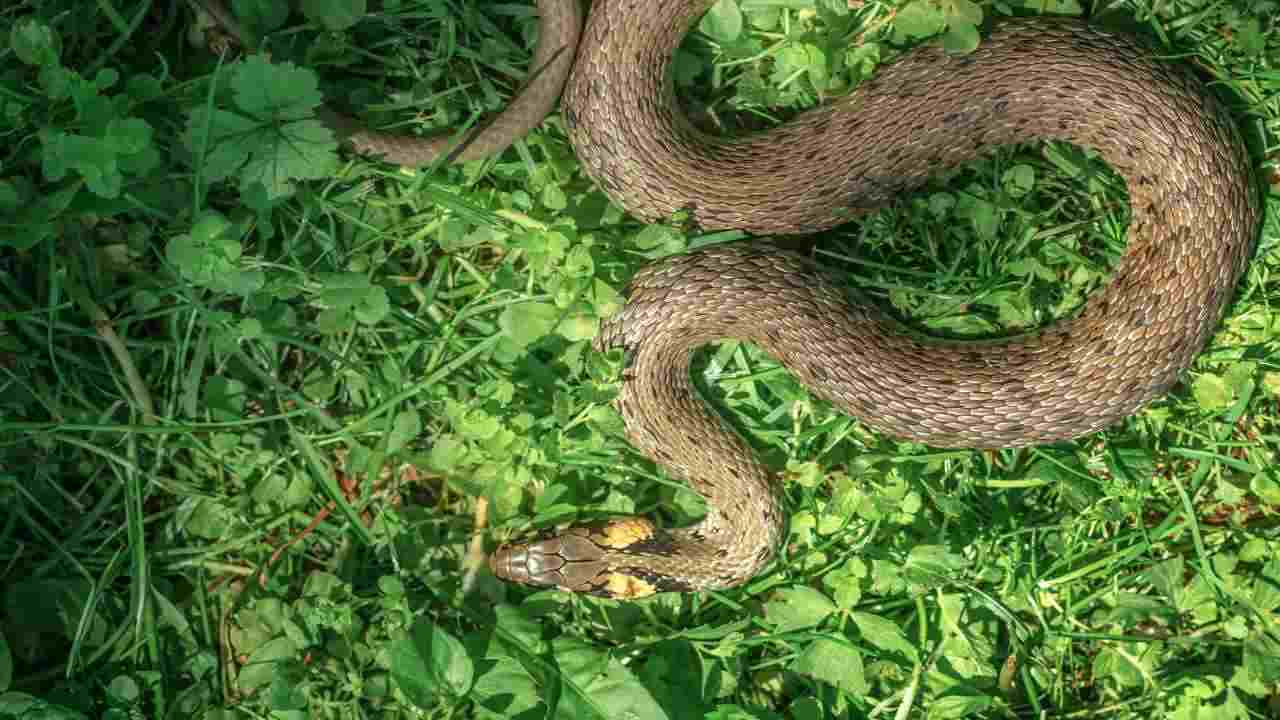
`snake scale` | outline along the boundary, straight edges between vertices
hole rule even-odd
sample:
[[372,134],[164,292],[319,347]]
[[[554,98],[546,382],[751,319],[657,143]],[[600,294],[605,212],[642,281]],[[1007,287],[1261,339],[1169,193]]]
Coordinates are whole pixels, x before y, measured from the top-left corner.
[[[1095,150],[1126,182],[1131,208],[1127,250],[1109,283],[1091,296],[1077,316],[1030,335],[984,341],[943,341],[912,333],[837,283],[814,261],[761,240],[715,246],[651,263],[630,280],[623,311],[603,323],[594,348],[624,350],[625,371],[616,403],[632,445],[707,498],[707,516],[691,528],[665,529],[642,517],[617,518],[497,549],[489,564],[499,578],[616,598],[732,587],[750,579],[772,560],[782,539],[786,520],[774,476],[739,435],[699,397],[690,379],[690,353],[709,343],[732,338],[756,344],[780,362],[812,392],[875,429],[938,447],[1006,448],[1065,440],[1106,428],[1168,392],[1214,332],[1252,250],[1262,213],[1247,151],[1229,113],[1187,66],[1165,61],[1140,41],[1070,19],[1021,19],[1001,21],[970,55],[950,55],[935,47],[919,47],[881,69],[850,93],[768,131],[737,138],[706,136],[680,114],[667,70],[674,50],[710,0],[595,0],[576,48],[576,0],[538,0],[542,31],[537,57],[550,64],[546,37],[568,49],[554,59],[571,69],[561,102],[562,117],[582,166],[613,202],[641,220],[661,221],[683,211],[701,230],[739,229],[762,235],[816,232],[885,206],[944,169],[979,158],[999,145],[1057,139]],[[413,155],[389,160],[421,165]]]

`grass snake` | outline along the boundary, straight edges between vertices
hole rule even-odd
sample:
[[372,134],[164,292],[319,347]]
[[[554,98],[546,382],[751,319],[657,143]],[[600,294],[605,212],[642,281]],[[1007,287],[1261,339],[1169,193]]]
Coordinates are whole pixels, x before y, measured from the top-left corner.
[[[930,45],[910,51],[843,96],[767,131],[729,139],[702,133],[679,110],[667,68],[678,43],[711,3],[707,0],[595,0],[579,41],[577,0],[539,0],[540,39],[533,66],[542,77],[513,102],[519,122],[496,122],[500,128],[532,128],[551,109],[564,83],[561,115],[582,167],[614,203],[642,221],[664,221],[681,212],[702,230],[741,229],[761,236],[819,232],[886,205],[941,172],[1011,143],[1057,139],[1095,150],[1126,182],[1131,210],[1126,250],[1109,283],[1091,296],[1077,315],[1033,334],[982,341],[947,341],[915,334],[839,284],[816,262],[763,239],[719,245],[653,262],[639,271],[627,286],[625,309],[602,324],[595,349],[622,348],[626,366],[616,403],[632,445],[707,499],[707,515],[693,527],[668,529],[642,517],[617,518],[498,548],[489,566],[502,579],[618,598],[732,587],[752,578],[775,557],[786,525],[777,479],[745,441],[699,397],[690,379],[690,354],[707,344],[731,338],[754,343],[779,361],[812,392],[875,429],[937,447],[1006,448],[1061,441],[1106,428],[1168,392],[1214,332],[1252,250],[1261,212],[1248,152],[1227,110],[1186,65],[1167,61],[1142,41],[1071,19],[1016,19],[999,22],[972,54],[952,55]],[[391,161],[420,166],[435,161],[442,149],[420,152],[371,149]],[[492,135],[465,158],[498,152],[515,137]]]

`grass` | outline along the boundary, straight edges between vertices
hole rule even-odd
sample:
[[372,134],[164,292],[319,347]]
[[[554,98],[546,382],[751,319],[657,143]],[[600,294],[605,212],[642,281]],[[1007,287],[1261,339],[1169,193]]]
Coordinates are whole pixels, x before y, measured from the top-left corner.
[[[702,353],[696,379],[786,479],[792,516],[785,561],[739,590],[620,603],[506,587],[476,568],[494,541],[579,517],[638,511],[682,523],[698,515],[698,500],[632,451],[609,404],[618,367],[588,349],[597,319],[617,309],[622,282],[648,258],[707,241],[672,226],[642,227],[610,206],[579,170],[556,116],[497,160],[408,173],[340,153],[309,121],[254,121],[339,97],[385,125],[419,130],[470,122],[503,104],[522,75],[536,24],[526,4],[387,3],[363,20],[356,3],[313,4],[287,18],[268,5],[238,9],[250,27],[270,29],[271,62],[232,60],[193,43],[187,8],[158,4],[28,0],[4,8],[0,197],[0,717],[630,717],[647,718],[1275,718],[1280,697],[1280,477],[1277,473],[1280,303],[1280,38],[1273,1],[1234,5],[1175,0],[1106,4],[1106,9],[1201,68],[1231,98],[1270,196],[1261,243],[1221,330],[1174,393],[1116,428],[1070,443],[1012,452],[939,451],[875,434],[816,400],[754,347],[730,343]],[[1068,313],[1106,277],[1124,247],[1124,189],[1107,170],[1073,147],[1010,148],[821,241],[818,251],[920,328],[981,335],[1039,326]],[[678,55],[678,84],[698,123],[727,129],[766,126],[865,77],[900,46],[934,34],[960,50],[972,43],[974,12],[1080,11],[1068,2],[766,2],[720,3]],[[234,135],[220,135],[219,112],[250,118]]]

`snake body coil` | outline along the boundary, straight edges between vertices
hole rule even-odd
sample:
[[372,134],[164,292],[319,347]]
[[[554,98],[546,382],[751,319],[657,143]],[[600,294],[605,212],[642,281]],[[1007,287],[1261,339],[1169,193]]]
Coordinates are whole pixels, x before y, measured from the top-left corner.
[[709,2],[644,3],[648,18],[638,22],[630,2],[603,0],[593,6],[563,102],[563,116],[582,165],[616,203],[638,218],[660,220],[684,210],[701,229],[738,228],[760,233],[798,233],[825,229],[893,201],[941,170],[977,158],[997,145],[1058,139],[1096,150],[1126,181],[1132,209],[1127,249],[1114,277],[1075,317],[1035,335],[980,342],[938,341],[915,336],[839,288],[812,261],[759,242],[715,247],[651,264],[631,280],[624,310],[603,325],[596,348],[623,348],[628,364],[617,405],[633,445],[707,498],[707,517],[691,528],[665,530],[642,518],[625,518],[498,550],[490,566],[505,579],[621,598],[735,586],[754,576],[773,557],[785,526],[774,480],[747,444],[698,398],[689,376],[690,353],[707,343],[733,338],[757,344],[793,372],[809,390],[879,430],[935,446],[993,448],[1053,442],[1106,428],[1167,392],[1209,339],[1248,259],[1261,213],[1246,151],[1230,116],[1187,68],[1156,59],[1149,47],[1073,20],[1005,21],[971,55],[951,56],[934,47],[914,50],[845,97],[773,130],[737,140],[702,135],[678,112],[666,66],[683,34]]
[[[1058,139],[1096,150],[1125,180],[1132,208],[1126,253],[1109,285],[1091,297],[1079,315],[1034,335],[991,341],[939,341],[908,332],[873,307],[842,290],[813,262],[760,241],[716,247],[653,263],[632,278],[624,310],[602,326],[595,347],[624,349],[628,364],[617,405],[633,445],[707,498],[708,515],[692,528],[666,530],[639,516],[572,528],[559,535],[497,549],[489,565],[503,579],[619,598],[735,586],[749,579],[774,557],[785,522],[772,474],[739,436],[698,398],[689,378],[690,353],[708,343],[731,338],[753,342],[778,359],[814,393],[881,431],[941,447],[1013,447],[1067,439],[1105,428],[1167,392],[1209,339],[1246,264],[1261,217],[1246,149],[1228,113],[1185,66],[1164,62],[1137,41],[1070,20],[1018,20],[1001,23],[971,55],[951,56],[934,47],[919,48],[883,69],[849,95],[765,133],[732,140],[704,135],[679,113],[666,69],[679,41],[712,0],[595,0],[580,43],[578,0],[537,0],[540,22],[531,80],[503,114],[459,144],[457,138],[424,139],[377,133],[330,111],[324,118],[355,149],[402,165],[491,156],[539,123],[553,106],[568,73],[562,116],[583,167],[617,204],[638,218],[659,222],[683,211],[703,230],[734,228],[759,233],[801,233],[825,229],[886,205],[944,169],[976,159],[997,145]],[[197,0],[227,26],[235,24],[219,0]]]

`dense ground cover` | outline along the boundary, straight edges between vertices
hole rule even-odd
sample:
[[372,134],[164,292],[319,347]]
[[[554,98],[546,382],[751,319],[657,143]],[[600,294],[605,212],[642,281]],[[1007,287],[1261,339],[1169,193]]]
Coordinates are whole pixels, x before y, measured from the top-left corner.
[[[1219,333],[1175,393],[1117,427],[1073,443],[1009,452],[941,451],[875,434],[816,400],[754,347],[729,343],[700,355],[696,380],[787,481],[792,523],[783,563],[739,590],[620,603],[502,586],[478,566],[495,541],[575,518],[634,511],[681,523],[698,516],[698,500],[632,451],[609,404],[619,360],[589,350],[597,321],[618,309],[622,284],[646,259],[726,238],[637,223],[610,206],[581,172],[556,116],[496,160],[408,172],[345,154],[309,115],[326,96],[360,109],[369,121],[411,132],[467,124],[503,105],[522,78],[537,24],[526,3],[440,2],[317,0],[290,14],[267,0],[233,5],[251,32],[266,33],[269,57],[239,55],[180,3],[30,0],[0,8],[0,108],[0,670],[0,716],[43,717],[867,717],[1275,717],[1280,679],[1279,362],[1280,270],[1280,7],[1272,0],[1228,4],[1186,0],[1098,3],[1089,14],[1147,35],[1219,85],[1249,137],[1268,205],[1260,246]],[[1123,185],[1086,152],[1059,145],[1010,148],[819,242],[817,253],[920,328],[981,336],[1034,328],[1070,312],[1104,279],[1122,251],[1127,210]],[[859,82],[902,49],[936,35],[958,52],[977,43],[976,21],[1008,14],[1084,13],[1072,0],[971,3],[966,0],[721,0],[684,44],[674,67],[678,90],[698,124],[731,132],[767,126]],[[231,135],[210,130],[213,117],[240,123]]]

